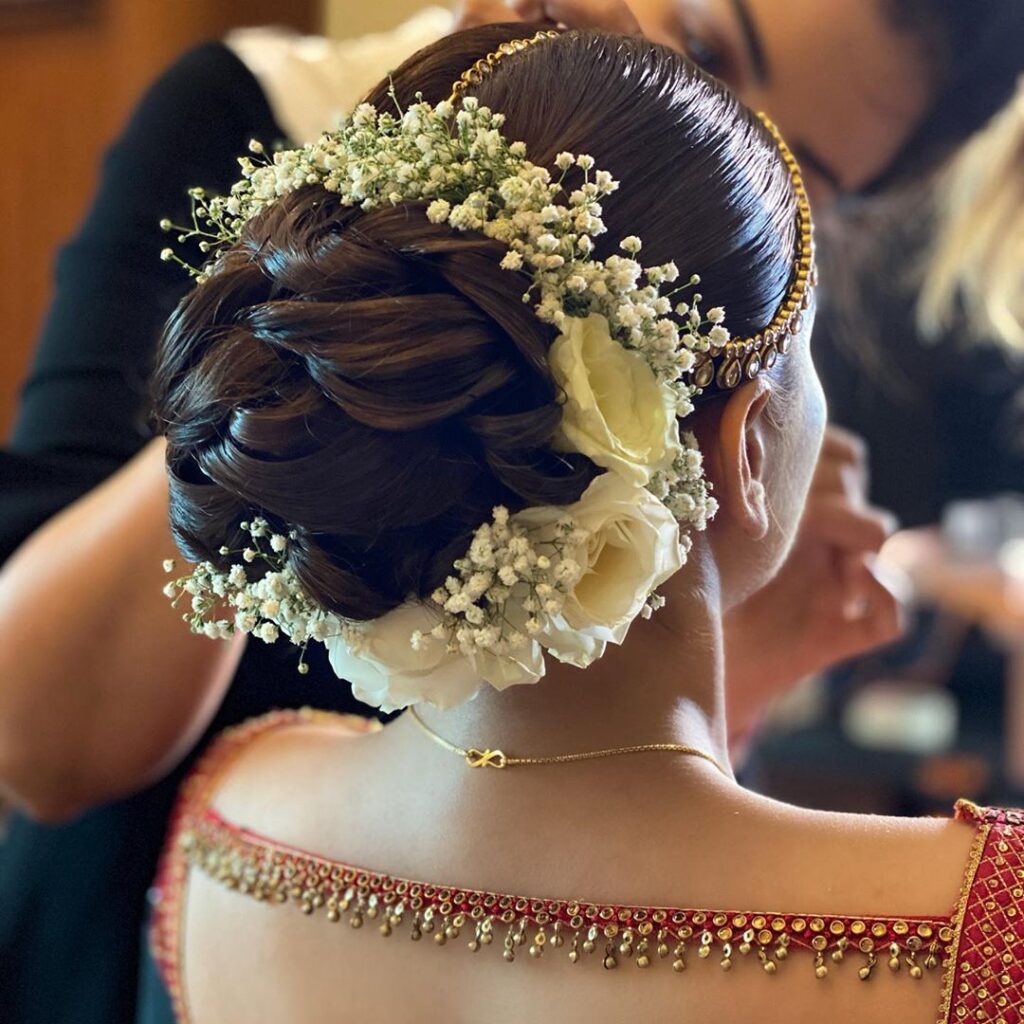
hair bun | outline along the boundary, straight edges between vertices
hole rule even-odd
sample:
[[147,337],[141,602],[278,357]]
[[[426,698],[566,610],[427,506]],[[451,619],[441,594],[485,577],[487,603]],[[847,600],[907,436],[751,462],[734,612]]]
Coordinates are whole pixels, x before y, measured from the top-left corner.
[[356,619],[380,616],[412,593],[425,596],[439,585],[491,507],[574,502],[596,472],[586,459],[553,455],[548,446],[561,417],[558,396],[545,361],[551,333],[519,298],[516,277],[501,269],[498,243],[434,226],[415,208],[395,207],[366,213],[344,209],[320,187],[309,187],[276,203],[248,226],[241,243],[221,256],[206,282],[187,298],[169,325],[158,382],[172,484],[172,528],[186,556],[222,563],[219,548],[237,538],[237,523],[257,513],[299,536],[289,550],[289,562],[310,594],[324,606]]

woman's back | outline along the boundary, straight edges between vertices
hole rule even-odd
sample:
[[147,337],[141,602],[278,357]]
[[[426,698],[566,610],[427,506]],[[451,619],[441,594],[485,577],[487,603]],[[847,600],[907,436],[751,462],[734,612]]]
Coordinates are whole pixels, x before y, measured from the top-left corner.
[[[677,777],[654,779],[647,793],[576,784],[560,766],[530,783],[482,776],[474,792],[450,784],[462,764],[418,741],[411,723],[396,724],[376,736],[354,734],[349,720],[319,715],[306,723],[284,715],[225,740],[193,781],[162,883],[160,946],[195,1022],[385,1020],[624,1020],[637,1013],[705,1019],[935,1021],[952,966],[965,958],[989,979],[992,999],[1011,998],[1021,985],[999,983],[998,956],[960,938],[956,918],[982,853],[988,870],[1005,858],[998,884],[984,898],[1005,907],[993,941],[1009,940],[1011,954],[1024,942],[1024,925],[1015,922],[1024,857],[1024,828],[1013,828],[981,849],[988,829],[965,813],[963,821],[917,821],[803,812],[748,794],[698,762],[681,765]],[[537,923],[538,908],[453,890],[448,899],[494,918],[492,942],[469,951],[479,932],[471,909],[459,923],[455,905],[444,915],[444,885],[502,895],[546,898],[551,921]],[[503,956],[510,925],[499,920],[506,903],[513,916],[514,963]],[[598,840],[586,838],[595,819],[618,823]],[[623,907],[649,907],[646,920],[621,920]],[[362,898],[359,874],[352,879],[339,865],[366,867]],[[170,881],[179,870],[189,879],[178,897]],[[427,882],[418,897],[397,879]],[[585,952],[592,918],[598,923],[593,952]],[[673,812],[665,789],[678,788],[681,806]],[[540,931],[545,937],[543,955],[530,952]],[[707,956],[699,953],[704,932],[713,935]],[[316,853],[317,872],[307,878],[308,856]],[[571,927],[574,900],[584,921]],[[459,807],[450,806],[450,789],[460,790]],[[656,907],[668,908],[665,921],[655,921]],[[431,930],[423,910],[437,908]],[[404,902],[400,924],[391,915]],[[601,970],[610,955],[617,969]]]
[[[157,375],[158,413],[166,431],[175,536],[197,568],[168,587],[197,630],[326,644],[334,671],[368,704],[411,712],[378,735],[354,736],[333,718],[238,736],[191,786],[164,888],[158,947],[184,1018],[217,1023],[381,1018],[622,1020],[637,1013],[799,1020],[813,1014],[929,1021],[940,1004],[940,962],[954,963],[957,904],[976,831],[962,824],[845,818],[785,808],[741,791],[728,768],[725,668],[801,645],[807,594],[774,588],[791,553],[822,441],[826,409],[808,348],[816,282],[809,205],[798,166],[778,131],[677,55],[634,39],[544,29],[525,39],[496,26],[444,40],[411,59],[338,132],[262,166],[250,161],[228,200],[197,199],[206,245],[225,246],[170,322]],[[738,623],[729,613],[763,594],[791,612]],[[988,970],[994,943],[959,971]],[[966,993],[989,999],[985,977]],[[812,575],[831,588],[836,568]]]

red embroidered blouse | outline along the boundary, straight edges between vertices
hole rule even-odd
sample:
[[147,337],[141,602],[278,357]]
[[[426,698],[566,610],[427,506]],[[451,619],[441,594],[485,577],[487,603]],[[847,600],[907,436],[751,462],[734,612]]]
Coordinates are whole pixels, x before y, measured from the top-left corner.
[[[296,903],[305,914],[322,912],[333,922],[346,915],[355,928],[372,919],[384,936],[406,926],[412,939],[431,936],[439,945],[463,937],[473,952],[499,939],[507,962],[520,956],[567,955],[571,962],[594,957],[610,969],[630,959],[643,969],[663,959],[681,972],[690,953],[704,960],[713,957],[728,971],[736,959],[753,958],[771,975],[792,952],[806,955],[820,978],[847,959],[857,959],[860,979],[867,980],[876,969],[905,970],[913,979],[941,966],[944,985],[936,1022],[985,1021],[995,1024],[1024,1024],[1024,813],[957,803],[956,819],[973,823],[977,831],[958,902],[947,916],[887,918],[602,904],[478,891],[400,878],[341,863],[284,845],[225,820],[209,804],[217,782],[234,756],[257,734],[299,721],[326,717],[324,712],[275,712],[229,731],[212,747],[183,787],[158,875],[151,944],[180,1024],[189,1022],[181,975],[181,920],[190,868],[198,869],[252,899]],[[349,718],[341,721],[363,732],[377,724]]]

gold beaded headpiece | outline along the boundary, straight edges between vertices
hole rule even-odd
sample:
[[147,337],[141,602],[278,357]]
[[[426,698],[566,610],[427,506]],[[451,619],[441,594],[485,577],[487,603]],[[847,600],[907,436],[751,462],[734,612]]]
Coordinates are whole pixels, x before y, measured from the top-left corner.
[[764,369],[771,369],[779,355],[788,351],[792,336],[799,333],[803,325],[803,316],[810,304],[811,292],[817,282],[812,225],[809,201],[799,165],[778,129],[766,114],[759,113],[759,118],[774,139],[789,173],[797,201],[796,257],[793,275],[787,293],[774,318],[766,328],[749,338],[731,339],[720,349],[699,356],[691,372],[691,383],[702,389],[716,387],[722,391],[728,391],[753,378]]
[[497,49],[476,61],[468,70],[464,72],[454,84],[449,99],[450,104],[460,100],[466,89],[480,84],[486,75],[505,57],[523,51],[532,45],[548,39],[557,38],[561,33],[555,30],[540,30],[533,37],[503,42]]
[[[809,201],[799,165],[775,124],[763,111],[758,116],[775,141],[789,173],[797,200],[796,256],[793,276],[787,294],[769,325],[752,337],[731,339],[716,351],[699,355],[690,373],[692,383],[703,390],[716,388],[720,391],[728,391],[755,377],[764,369],[771,369],[780,354],[788,352],[791,337],[803,328],[803,315],[810,304],[811,290],[816,284],[813,235]],[[449,102],[458,102],[468,88],[479,85],[503,58],[521,52],[542,41],[558,37],[561,33],[554,30],[541,30],[531,37],[506,42],[474,63],[453,85]]]

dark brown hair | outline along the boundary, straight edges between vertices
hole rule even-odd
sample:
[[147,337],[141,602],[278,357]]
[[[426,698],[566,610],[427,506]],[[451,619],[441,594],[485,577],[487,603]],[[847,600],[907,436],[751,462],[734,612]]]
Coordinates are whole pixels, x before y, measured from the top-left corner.
[[[305,588],[325,606],[356,619],[377,617],[412,595],[425,596],[441,584],[492,507],[575,502],[597,471],[587,458],[552,452],[550,442],[560,418],[559,397],[545,358],[553,334],[521,300],[524,279],[498,267],[504,249],[493,241],[429,223],[420,203],[366,212],[344,208],[318,185],[283,198],[249,224],[241,241],[220,258],[209,279],[184,300],[167,325],[156,375],[157,415],[168,442],[172,529],[186,557],[223,563],[220,546],[241,547],[239,523],[257,513],[298,535],[287,556]],[[795,203],[787,173],[764,127],[717,83],[682,57],[642,41],[588,32],[569,32],[503,60],[473,93],[506,116],[505,137],[524,141],[534,163],[550,166],[560,150],[590,154],[623,185],[605,204],[601,256],[629,233],[641,236],[648,265],[675,259],[685,275],[699,270],[708,302],[726,307],[733,334],[752,334],[769,322],[783,299],[793,269]],[[393,89],[404,106],[420,91],[432,103],[446,97],[461,72],[505,40],[533,34],[521,26],[491,26],[449,37],[411,58],[393,77]],[[370,98],[380,109],[391,104],[384,84]]]

